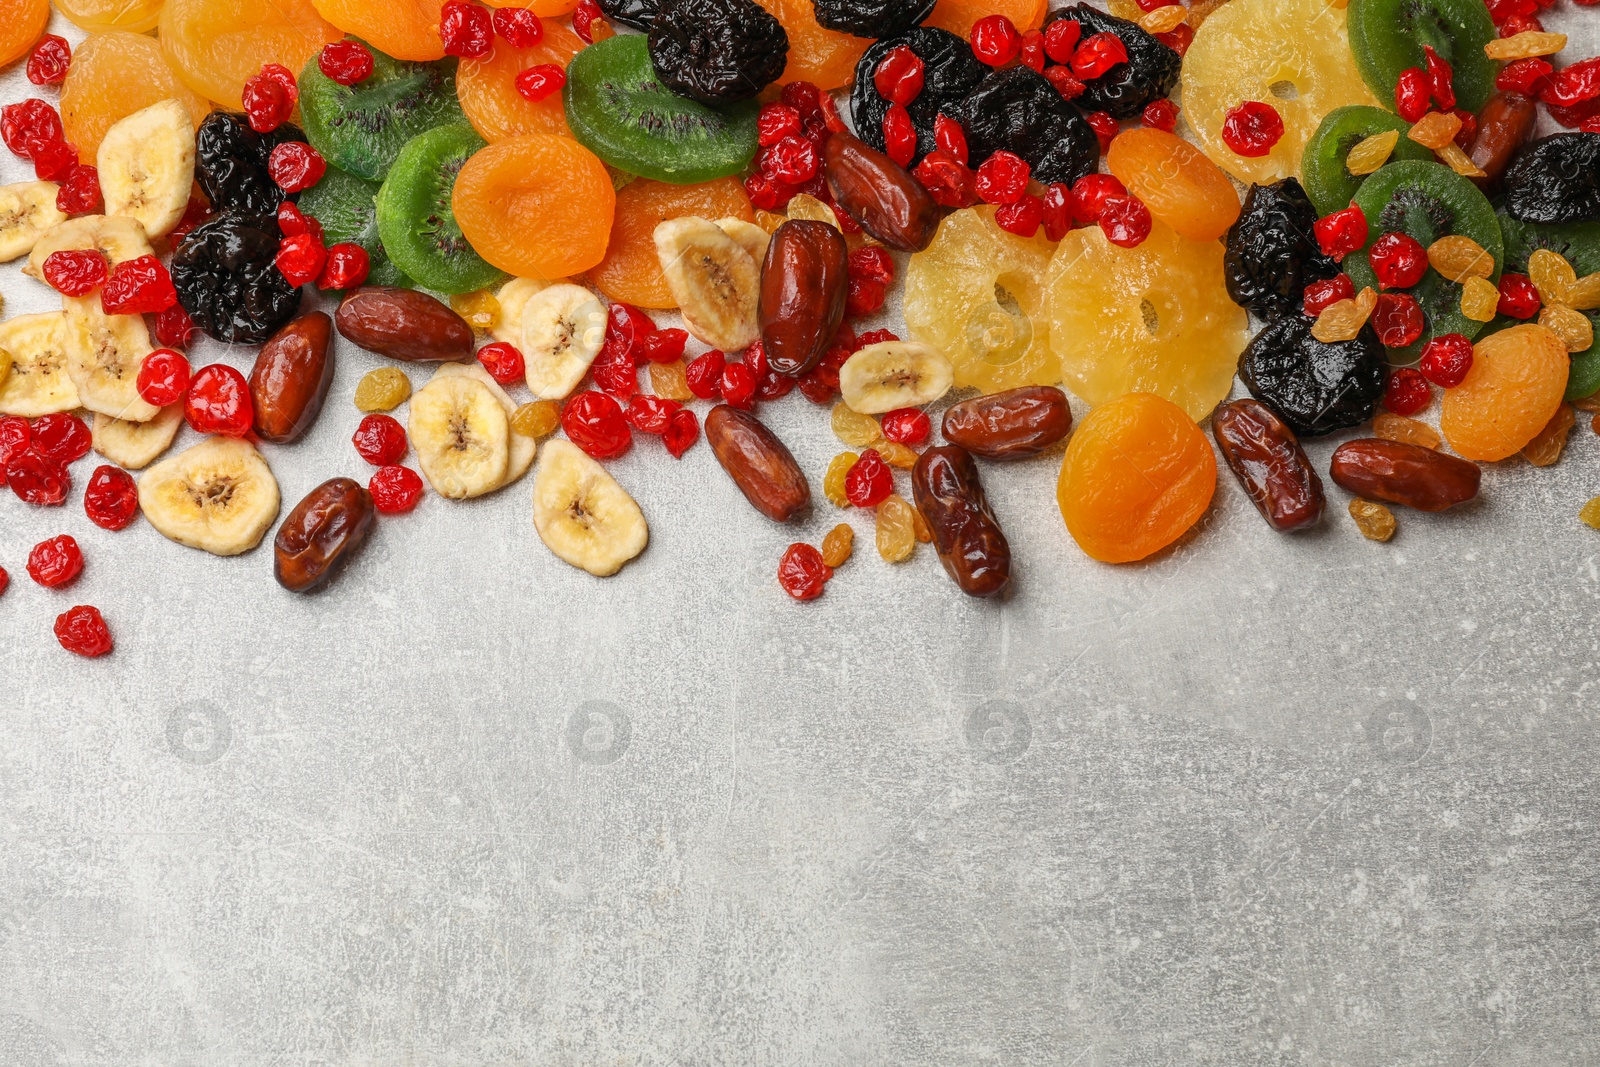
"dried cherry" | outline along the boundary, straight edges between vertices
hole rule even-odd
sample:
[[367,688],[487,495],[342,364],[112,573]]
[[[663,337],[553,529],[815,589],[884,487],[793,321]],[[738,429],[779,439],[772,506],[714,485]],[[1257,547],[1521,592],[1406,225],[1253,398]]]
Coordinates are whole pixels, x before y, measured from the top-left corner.
[[240,372],[226,364],[211,364],[195,372],[184,400],[184,416],[190,427],[199,433],[243,437],[252,430],[254,419],[253,403],[248,383]]
[[631,448],[632,436],[621,407],[615,399],[603,392],[587,390],[574,395],[564,406],[561,417],[562,427],[569,439],[586,453],[596,459],[614,459],[624,454]]
[[101,465],[94,470],[85,489],[84,504],[87,517],[98,526],[111,531],[121,530],[130,524],[139,511],[138,489],[134,479],[125,471],[112,465]]
[[27,572],[37,584],[49,588],[56,588],[70,583],[81,573],[84,561],[81,550],[74,538],[69,535],[60,535],[35,545],[29,555],[26,565]]
[[780,586],[793,598],[800,601],[809,601],[821,596],[828,580],[832,577],[833,571],[824,561],[819,551],[807,543],[794,543],[786,550],[780,561],[778,575]]
[[61,646],[68,651],[89,658],[99,657],[112,651],[114,646],[112,636],[99,610],[91,606],[80,606],[72,608],[58,616],[54,625],[54,632]]
[[55,506],[63,503],[72,482],[65,466],[52,459],[30,450],[14,457],[5,465],[5,478],[15,495],[24,502],[38,506]]
[[40,454],[63,465],[69,465],[87,454],[92,444],[92,436],[89,429],[82,420],[69,413],[54,413],[42,416],[33,423],[31,430],[31,447]]
[[409,468],[398,466],[388,466],[376,471],[370,480],[368,488],[378,511],[385,514],[397,514],[407,512],[416,506],[424,490],[424,486],[421,477]]
[[1178,82],[1182,60],[1176,51],[1132,22],[1107,14],[1080,2],[1075,6],[1053,13],[1045,26],[1047,40],[1053,26],[1062,21],[1078,23],[1081,40],[1106,33],[1118,39],[1127,53],[1127,62],[1114,64],[1092,79],[1080,79],[1085,88],[1080,105],[1086,111],[1102,111],[1117,119],[1137,118],[1147,105],[1171,95]]

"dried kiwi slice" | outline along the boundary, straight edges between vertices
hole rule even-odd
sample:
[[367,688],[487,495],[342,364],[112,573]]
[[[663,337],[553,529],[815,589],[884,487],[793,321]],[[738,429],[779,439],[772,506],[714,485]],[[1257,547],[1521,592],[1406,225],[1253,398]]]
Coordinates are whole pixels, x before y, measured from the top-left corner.
[[368,282],[375,285],[412,287],[414,283],[390,260],[382,245],[376,221],[376,198],[382,185],[355,176],[330,166],[321,181],[301,195],[299,206],[303,213],[314,218],[322,225],[327,244],[355,243],[367,251],[370,263]]
[[435,127],[465,123],[456,92],[456,59],[449,58],[435,62],[411,62],[394,59],[373,48],[373,74],[350,87],[334,82],[320,71],[316,54],[309,60],[299,77],[302,116],[308,140],[331,164],[359,178],[383,181],[400,150],[414,137]]
[[563,92],[567,122],[575,138],[612,167],[647,178],[677,184],[695,184],[738,173],[750,163],[758,148],[756,122],[759,106],[754,100],[715,109],[673,94],[663,87],[652,65],[647,39],[640,35],[619,35],[599,41],[581,50],[570,63]]
[[470,292],[495,284],[507,276],[483,260],[465,238],[453,214],[452,195],[457,175],[468,159],[486,144],[470,126],[460,125],[433,129],[412,139],[399,153],[376,199],[376,223],[383,247],[397,267],[423,287],[447,294]]
[[[1569,224],[1540,224],[1519,222],[1502,209],[1499,217],[1505,242],[1505,271],[1527,274],[1528,260],[1534,250],[1547,249],[1564,256],[1580,277],[1600,271],[1600,222]],[[1582,399],[1600,391],[1600,342],[1584,352],[1574,354],[1566,396],[1568,400]],[[1519,324],[1518,320],[1503,317],[1490,324],[1485,334]],[[1600,312],[1585,312],[1596,326],[1596,333],[1600,337]]]
[[1351,0],[1348,11],[1348,29],[1352,54],[1365,82],[1380,101],[1392,104],[1399,77],[1407,68],[1425,68],[1424,45],[1432,46],[1439,56],[1452,64],[1457,105],[1477,113],[1493,93],[1498,64],[1487,57],[1483,47],[1498,36],[1484,0]]
[[[1426,247],[1443,236],[1462,235],[1475,241],[1493,256],[1495,268],[1491,280],[1498,281],[1505,258],[1500,224],[1489,201],[1475,185],[1446,166],[1434,162],[1404,161],[1388,164],[1363,182],[1354,199],[1367,217],[1370,229],[1368,246],[1386,232],[1405,232]],[[1460,306],[1462,287],[1430,269],[1421,282],[1408,291],[1419,302],[1427,323],[1419,341],[1405,350],[1391,350],[1391,359],[1398,363],[1414,362],[1421,346],[1434,336],[1453,333],[1475,338],[1485,326],[1462,315]],[[1380,288],[1365,249],[1347,256],[1342,264],[1357,288]]]
[[1346,208],[1367,176],[1351,174],[1344,163],[1352,149],[1367,137],[1388,132],[1396,132],[1401,136],[1389,161],[1412,160],[1429,161],[1435,159],[1432,151],[1406,137],[1410,126],[1391,112],[1365,105],[1353,105],[1335,109],[1326,116],[1304,150],[1302,162],[1305,189],[1320,215],[1327,215]]

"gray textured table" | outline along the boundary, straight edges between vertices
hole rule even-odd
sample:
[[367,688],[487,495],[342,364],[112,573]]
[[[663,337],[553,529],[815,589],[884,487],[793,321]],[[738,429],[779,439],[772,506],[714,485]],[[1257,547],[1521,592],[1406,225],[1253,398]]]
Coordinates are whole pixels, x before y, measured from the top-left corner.
[[[829,505],[793,531],[768,524],[740,499],[702,442],[679,464],[648,439],[612,468],[650,518],[652,546],[617,578],[600,582],[557,562],[533,534],[528,483],[469,505],[428,497],[415,515],[384,522],[362,557],[323,595],[296,598],[271,582],[269,551],[224,561],[168,543],[142,522],[117,535],[92,528],[79,505],[41,512],[0,493],[0,561],[14,578],[0,605],[0,1063],[8,1067],[435,1067],[680,1064],[1423,1065],[1579,1065],[1600,1061],[1596,823],[1597,538],[1574,515],[1600,488],[1600,444],[1582,423],[1558,468],[1488,467],[1481,502],[1440,517],[1406,513],[1391,545],[1363,541],[1332,490],[1329,523],[1304,537],[1274,536],[1226,474],[1199,535],[1154,563],[1113,569],[1089,562],[1068,540],[1052,499],[1059,454],[983,473],[1017,552],[1017,594],[1002,604],[961,599],[926,548],[901,567],[881,563],[857,514],[860,551],[816,604],[792,604],[772,580],[782,547],[839,521]],[[308,441],[266,452],[290,505],[326,476],[367,474],[350,447],[353,384],[377,359],[343,346],[332,401]],[[119,640],[114,657],[91,663],[61,653],[49,630],[56,612],[85,601],[103,608]],[[62,531],[85,543],[88,569],[71,591],[43,591],[22,573],[29,546]],[[765,412],[812,473],[838,450],[825,418],[797,395]],[[51,308],[52,296],[8,267],[2,277],[8,315]],[[1591,24],[1595,14],[1563,6],[1551,28]],[[198,352],[247,368],[249,352]],[[0,153],[0,182],[26,176]],[[1335,440],[1309,449],[1324,470]],[[26,93],[12,70],[3,98]]]

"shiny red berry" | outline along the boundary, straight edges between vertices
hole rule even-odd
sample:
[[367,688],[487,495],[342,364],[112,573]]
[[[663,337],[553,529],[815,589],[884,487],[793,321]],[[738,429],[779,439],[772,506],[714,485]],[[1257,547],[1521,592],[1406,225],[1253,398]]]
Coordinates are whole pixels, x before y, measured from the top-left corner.
[[37,584],[49,588],[56,588],[70,583],[81,573],[84,560],[80,549],[74,538],[69,535],[59,535],[34,546],[27,559],[26,568],[29,575]]
[[1038,30],[1032,30],[1022,35],[1019,48],[1019,60],[1021,64],[1039,73],[1044,71],[1046,63],[1046,57],[1043,33]]
[[808,543],[794,543],[787,549],[781,558],[778,570],[779,583],[786,593],[798,601],[809,601],[820,597],[833,574],[832,568],[828,567],[819,551]]
[[199,433],[243,437],[250,432],[253,424],[253,404],[248,385],[243,375],[233,367],[223,364],[212,364],[202,368],[193,375],[189,389],[184,399],[184,414],[189,426]]
[[84,504],[87,517],[98,526],[111,531],[121,530],[131,523],[139,510],[137,482],[125,471],[112,465],[101,465],[94,470],[85,489]]
[[532,102],[539,102],[562,90],[566,81],[566,72],[557,64],[539,64],[519,72],[514,81],[514,87],[521,96]]
[[669,364],[676,362],[682,358],[688,337],[687,331],[677,328],[652,331],[638,342],[637,349],[648,363]]
[[506,7],[496,9],[492,14],[493,31],[515,48],[531,48],[539,44],[544,36],[543,24],[537,13],[525,8]]
[[1416,239],[1405,233],[1390,232],[1382,235],[1373,243],[1369,251],[1370,264],[1380,283],[1380,287],[1387,289],[1407,289],[1421,281],[1429,268],[1428,252]]
[[1399,368],[1391,371],[1384,395],[1384,405],[1391,412],[1408,417],[1417,414],[1426,408],[1431,401],[1431,390],[1427,381],[1416,368]]
[[[1088,90],[1083,82],[1072,75],[1069,65],[1047,66],[1043,74],[1064,100],[1071,101],[1080,97]],[[1104,134],[1102,128],[1091,122],[1091,126],[1095,126],[1097,136],[1101,142],[1100,150],[1103,155],[1110,138],[1115,136],[1114,132],[1108,136]],[[1115,119],[1110,119],[1111,123],[1115,125]]]
[[[27,419],[17,416],[0,416],[0,468],[4,467],[14,459],[30,451],[32,443],[32,429]],[[3,481],[3,473],[0,473],[0,481]]]
[[793,390],[797,384],[796,379],[769,370],[759,376],[755,399],[761,402],[770,402],[781,398]]
[[1423,347],[1418,368],[1424,377],[1434,384],[1447,389],[1460,385],[1471,368],[1474,356],[1473,342],[1461,334],[1448,334],[1433,338]]
[[66,181],[71,175],[74,169],[80,166],[77,148],[73,145],[59,140],[34,147],[32,158],[36,176],[40,180],[60,183]]
[[1037,233],[1044,220],[1044,204],[1040,198],[1026,193],[1022,198],[1015,202],[1001,206],[995,214],[995,222],[1001,229],[1025,238],[1031,238]]
[[374,57],[366,45],[355,39],[349,38],[326,45],[319,54],[318,69],[332,81],[344,86],[350,86],[360,83],[370,76],[374,69]]
[[682,405],[676,401],[649,394],[639,394],[631,398],[624,416],[630,426],[641,432],[660,436],[666,432],[675,413],[681,409]]
[[179,303],[159,314],[155,318],[154,332],[159,344],[173,348],[186,348],[198,331],[187,313]]
[[516,346],[503,342],[497,342],[485,346],[478,351],[477,360],[498,384],[507,385],[523,380],[525,376],[525,367],[523,355]]
[[940,112],[935,118],[934,131],[937,149],[946,153],[956,161],[964,165],[969,161],[969,148],[964,129],[960,123]]
[[895,276],[895,267],[893,259],[885,249],[875,246],[865,246],[849,252],[847,260],[847,270],[850,275],[873,279],[887,285],[893,283]]
[[655,331],[654,321],[644,312],[631,304],[617,301],[611,303],[608,310],[606,341],[619,347],[623,353],[633,359],[640,341]]
[[283,239],[274,261],[279,271],[292,286],[298,287],[313,282],[319,277],[326,263],[327,251],[320,237],[314,233],[306,233]]
[[735,408],[748,410],[752,407],[759,380],[758,376],[750,366],[741,362],[726,363],[721,378],[720,389],[724,402]]
[[1284,135],[1284,124],[1277,110],[1268,104],[1257,101],[1246,101],[1229,110],[1224,121],[1222,136],[1229,148],[1242,157],[1254,158],[1267,156]]
[[23,502],[37,506],[56,506],[63,503],[71,485],[71,479],[66,467],[52,459],[31,450],[13,457],[6,463],[5,479],[16,496]]
[[264,64],[259,72],[246,80],[242,94],[242,104],[249,126],[258,133],[266,133],[275,130],[289,119],[298,101],[298,88],[293,74],[281,64]]
[[1426,72],[1431,95],[1435,103],[1443,110],[1453,110],[1456,105],[1456,97],[1453,85],[1453,70],[1450,63],[1438,55],[1432,46],[1424,44]]
[[146,255],[116,265],[101,288],[100,301],[105,314],[157,314],[177,304],[177,294],[168,270],[154,255]]
[[1530,97],[1537,96],[1546,85],[1554,67],[1544,59],[1533,57],[1528,57],[1513,61],[1505,66],[1496,77],[1496,87],[1503,91],[1514,91]]
[[1381,342],[1390,348],[1404,348],[1417,341],[1426,327],[1425,317],[1417,301],[1409,293],[1386,293],[1378,296],[1370,321]]
[[1399,75],[1394,93],[1396,111],[1405,122],[1414,123],[1421,119],[1428,111],[1432,94],[1432,84],[1426,73],[1419,68],[1413,67],[1405,70]]
[[1018,155],[1002,149],[993,153],[977,170],[976,193],[988,204],[1014,204],[1025,195],[1031,174],[1031,166]]
[[359,287],[367,279],[370,268],[370,258],[367,250],[355,243],[338,243],[327,249],[326,259],[322,270],[316,280],[316,287],[324,291],[343,291]]
[[96,166],[78,164],[72,168],[58,190],[56,201],[57,209],[68,215],[97,214],[103,210],[103,197]]
[[762,147],[769,147],[790,136],[798,136],[803,134],[803,123],[800,113],[794,108],[778,102],[762,106],[757,119],[758,144]]
[[726,364],[725,354],[720,351],[712,350],[693,359],[686,365],[686,378],[688,387],[695,396],[704,399],[714,399],[720,394],[722,377]]
[[450,0],[441,8],[439,31],[447,55],[471,59],[484,59],[493,52],[493,27],[490,13],[478,5],[455,0]]
[[64,81],[70,69],[72,54],[70,44],[63,38],[53,34],[46,34],[36,44],[26,64],[26,75],[29,81],[36,85],[55,85]]
[[1499,283],[1500,298],[1497,310],[1502,314],[1521,320],[1531,319],[1538,313],[1542,302],[1539,292],[1527,276],[1513,273],[1504,273]]
[[424,488],[422,480],[416,472],[402,466],[387,466],[375,472],[369,482],[368,489],[377,510],[384,514],[397,514],[407,512],[414,508],[422,495]]
[[1120,37],[1112,33],[1103,32],[1091,35],[1080,42],[1069,64],[1072,74],[1077,78],[1085,82],[1094,80],[1104,75],[1114,67],[1128,62],[1127,49]]
[[99,610],[91,606],[75,606],[58,616],[54,625],[54,632],[61,646],[66,650],[87,658],[95,658],[110,653],[114,647],[112,636]]
[[899,104],[891,104],[882,120],[886,151],[890,158],[903,167],[909,167],[916,154],[917,144],[917,136],[914,125],[906,108]]
[[1337,261],[1365,246],[1369,236],[1369,225],[1362,209],[1353,202],[1349,208],[1320,219],[1315,223],[1314,232],[1322,252]]
[[577,394],[567,401],[563,408],[561,422],[568,439],[594,459],[614,459],[624,454],[631,448],[632,434],[621,407],[611,395],[588,389]]
[[1106,203],[1110,198],[1127,196],[1127,190],[1121,181],[1112,175],[1095,173],[1079,179],[1071,188],[1071,207],[1073,219],[1081,225],[1098,224],[1103,213]]
[[0,595],[3,595],[9,586],[9,575],[3,567],[0,567]]
[[1047,187],[1042,199],[1042,222],[1048,241],[1057,242],[1063,239],[1072,226],[1072,189],[1064,183],[1053,183]]
[[700,435],[699,422],[694,412],[687,409],[680,409],[673,414],[662,436],[667,451],[676,459],[681,458],[686,451],[695,444]]
[[971,46],[975,56],[984,64],[997,68],[1005,65],[1018,56],[1021,45],[1021,36],[1012,21],[1004,15],[994,14],[980,19],[973,24],[970,33]]
[[1333,278],[1313,283],[1307,286],[1303,295],[1304,314],[1315,319],[1329,306],[1342,300],[1355,298],[1356,292],[1353,281],[1348,275],[1341,273]]
[[1153,227],[1153,219],[1147,206],[1138,197],[1131,195],[1110,198],[1105,201],[1099,221],[1100,228],[1110,242],[1124,248],[1133,248],[1143,243],[1149,236]]
[[1106,152],[1110,144],[1120,132],[1120,125],[1115,118],[1105,111],[1096,111],[1085,116],[1085,120],[1094,131],[1099,142],[1100,151],[1102,155]]
[[325,175],[327,167],[326,161],[318,151],[305,142],[291,141],[279,144],[272,149],[268,162],[268,172],[273,181],[286,192],[297,193],[316,185]]
[[51,253],[43,262],[42,271],[45,281],[63,295],[74,297],[84,296],[103,285],[109,276],[109,268],[104,254],[94,249],[81,250],[62,250]]
[[603,32],[599,28],[609,26],[596,0],[580,0],[571,16],[573,29],[582,41],[588,44],[596,40],[598,34]]
[[352,443],[360,456],[372,466],[383,467],[398,464],[408,451],[408,440],[404,427],[392,416],[380,413],[365,415],[352,437]]
[[624,400],[633,395],[638,390],[638,369],[627,345],[613,338],[608,338],[591,364],[590,371],[593,382],[604,392]]
[[920,94],[924,86],[925,63],[908,45],[899,45],[889,50],[879,62],[874,72],[874,85],[879,95],[893,103],[908,105]]
[[847,289],[846,313],[853,317],[859,317],[875,313],[883,307],[887,298],[887,288],[881,281],[868,277],[852,276],[848,278]]
[[40,454],[63,465],[69,465],[87,454],[92,444],[92,436],[88,427],[82,420],[69,413],[52,413],[39,417],[33,424],[31,430],[31,447]]
[[792,194],[782,184],[760,174],[752,174],[745,179],[743,184],[748,198],[754,208],[766,211],[774,211],[785,205]]
[[1069,65],[1081,38],[1081,26],[1073,19],[1061,19],[1049,24],[1044,33],[1044,49],[1049,59],[1058,64]]
[[1170,99],[1162,99],[1153,102],[1144,108],[1141,117],[1141,124],[1146,127],[1154,128],[1173,133],[1176,127],[1180,109]]
[[904,408],[891,411],[879,417],[884,437],[888,440],[909,446],[915,446],[927,440],[931,432],[931,422],[926,413],[917,408]]
[[893,478],[891,469],[876,450],[870,448],[865,450],[847,472],[845,482],[845,495],[852,505],[865,508],[877,506],[893,492]]
[[977,203],[976,176],[973,171],[943,150],[936,150],[926,155],[912,173],[927,190],[936,203],[949,208],[963,208]]
[[0,108],[0,137],[14,154],[31,160],[36,149],[42,146],[63,141],[64,133],[60,116],[56,109],[46,101],[34,98]]
[[800,136],[791,136],[762,151],[762,170],[767,176],[791,185],[802,185],[816,177],[821,166],[816,147],[810,140]]
[[276,215],[277,224],[282,236],[289,237],[310,233],[314,233],[321,237],[323,233],[319,220],[304,215],[293,201],[285,200],[279,205]]

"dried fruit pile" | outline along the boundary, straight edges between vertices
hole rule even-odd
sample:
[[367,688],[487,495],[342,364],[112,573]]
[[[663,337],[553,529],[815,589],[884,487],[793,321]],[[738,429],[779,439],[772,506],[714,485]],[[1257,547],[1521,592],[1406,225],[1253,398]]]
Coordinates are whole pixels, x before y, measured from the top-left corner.
[[[275,578],[293,592],[321,586],[388,516],[411,511],[426,491],[454,501],[495,493],[533,471],[534,528],[556,557],[596,575],[612,575],[646,548],[646,517],[604,466],[646,434],[681,459],[700,439],[757,512],[782,524],[810,513],[813,476],[832,507],[869,509],[878,555],[897,563],[928,542],[964,594],[991,597],[1010,587],[1012,552],[982,485],[982,463],[1026,461],[1067,441],[1056,496],[1068,533],[1094,560],[1140,561],[1187,536],[1211,506],[1220,457],[1274,530],[1292,533],[1323,521],[1326,491],[1299,440],[1371,424],[1371,435],[1340,444],[1329,471],[1362,535],[1388,541],[1398,528],[1389,504],[1440,512],[1477,496],[1481,461],[1557,462],[1578,408],[1600,412],[1600,58],[1560,59],[1567,38],[1544,30],[1540,11],[1568,0],[1109,0],[1110,10],[1009,0],[544,0],[522,7],[450,1],[196,0],[59,6],[90,35],[75,49],[47,29],[47,0],[22,0],[0,32],[0,62],[22,61],[45,95],[3,107],[0,136],[38,179],[0,189],[0,258],[61,295],[62,311],[0,322],[0,479],[28,505],[64,505],[77,459],[103,455],[82,496],[88,518],[111,531],[144,517],[168,539],[222,556],[250,552],[274,528]],[[268,455],[303,438],[329,398],[334,335],[389,361],[360,380],[353,451],[376,469],[368,483],[334,476],[284,517]],[[822,408],[845,451],[808,473],[756,412],[791,395]],[[795,599],[815,599],[854,553],[853,525],[782,554],[779,582]],[[25,568],[41,586],[70,585],[86,563],[78,542],[64,534],[39,544]],[[55,622],[62,645],[87,656],[112,649],[98,610],[78,606]],[[251,367],[188,362],[198,336],[256,349]],[[871,326],[900,280],[907,337]],[[304,306],[307,286],[338,298],[333,315]],[[163,459],[184,422],[204,439]],[[1093,408],[1075,431],[1064,385]],[[1570,132],[1532,139],[1541,114]],[[1420,419],[1442,389],[1438,428]]]

